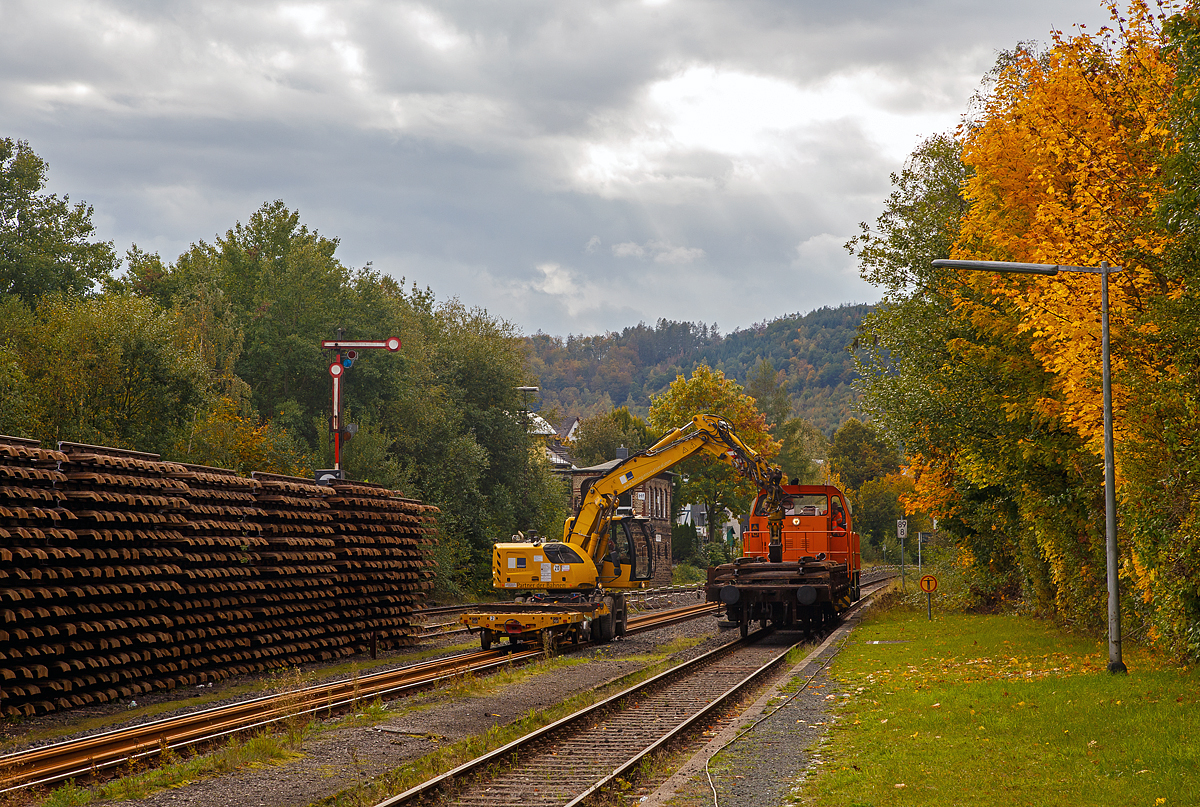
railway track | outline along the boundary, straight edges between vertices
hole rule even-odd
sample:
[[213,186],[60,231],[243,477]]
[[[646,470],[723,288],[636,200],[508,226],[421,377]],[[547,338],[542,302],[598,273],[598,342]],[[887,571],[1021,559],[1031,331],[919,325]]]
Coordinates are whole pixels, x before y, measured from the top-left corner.
[[[426,689],[468,673],[483,674],[495,669],[533,661],[544,656],[544,649],[512,644],[500,649],[471,652],[382,672],[337,681],[196,712],[0,756],[0,794],[37,785],[47,786],[70,778],[88,776],[131,761],[156,757],[165,751],[210,743],[232,734],[260,729],[301,715],[330,715],[353,708],[366,700],[395,698]],[[700,604],[631,617],[628,633],[638,633],[692,619],[715,610],[713,604]]]
[[[575,807],[618,780],[633,778],[641,762],[718,714],[741,695],[759,684],[782,662],[793,648],[806,644],[808,639],[793,642],[785,637],[797,634],[764,629],[732,642],[571,715],[376,805],[390,807],[415,804],[457,807]],[[890,575],[878,575],[878,581],[861,603],[878,590]]]
[[[629,776],[642,760],[716,714],[778,666],[795,645],[768,631],[760,631],[745,639],[739,639],[552,724],[381,803],[376,807],[397,807],[420,802],[459,807],[495,807],[499,805],[529,805],[539,807],[575,805],[620,778]],[[509,766],[505,773],[472,781],[478,774],[494,766]]]

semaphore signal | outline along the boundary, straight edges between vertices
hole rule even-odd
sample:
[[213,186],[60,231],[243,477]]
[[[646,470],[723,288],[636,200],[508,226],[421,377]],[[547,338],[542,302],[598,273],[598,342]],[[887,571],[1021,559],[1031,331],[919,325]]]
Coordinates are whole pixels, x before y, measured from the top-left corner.
[[[332,398],[330,428],[333,434],[334,446],[334,469],[316,472],[316,481],[325,483],[341,478],[340,459],[340,449],[343,433],[352,434],[349,423],[345,428],[341,423],[342,413],[341,399],[344,375],[358,357],[358,350],[382,349],[393,353],[399,350],[402,343],[398,337],[391,337],[384,340],[348,340],[341,338],[342,329],[338,328],[339,338],[334,340],[322,340],[321,348],[339,351],[335,354],[328,370],[332,380]],[[344,357],[340,351],[345,351]]]

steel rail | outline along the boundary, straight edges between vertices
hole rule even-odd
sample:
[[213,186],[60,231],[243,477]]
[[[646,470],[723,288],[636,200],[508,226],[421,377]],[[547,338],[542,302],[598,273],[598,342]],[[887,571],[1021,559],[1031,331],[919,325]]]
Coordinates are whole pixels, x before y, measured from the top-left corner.
[[[364,676],[315,685],[282,694],[275,694],[105,732],[0,756],[0,794],[30,787],[47,785],[74,777],[84,776],[131,761],[157,756],[167,749],[173,750],[221,739],[232,734],[257,729],[299,716],[348,708],[364,700],[379,697],[394,697],[429,688],[466,673],[487,672],[495,668],[525,663],[545,654],[542,648],[519,650],[511,646],[489,651],[475,651]],[[691,606],[673,611],[630,618],[628,633],[638,633],[700,616],[705,609]]]
[[660,628],[691,620],[708,613],[715,613],[719,604],[715,603],[701,603],[671,610],[645,614],[629,618],[627,622],[626,635]]
[[[447,786],[489,766],[506,764],[516,759],[519,752],[541,743],[547,743],[561,730],[570,730],[573,724],[581,724],[579,732],[587,731],[588,724],[606,722],[592,719],[605,713],[612,706],[692,672],[702,676],[707,662],[746,647],[770,631],[761,630],[744,639],[739,639],[713,651],[662,673],[644,682],[537,730],[502,747],[463,764],[448,772],[379,803],[374,807],[396,807],[413,802],[433,799]],[[806,643],[802,640],[779,652],[749,674],[678,723],[667,730],[599,778],[589,783],[567,801],[555,802],[565,807],[575,807],[632,770],[644,759],[669,743],[712,714],[782,661],[792,649]],[[507,805],[516,803],[516,793],[502,791],[498,796],[490,799],[491,803]],[[845,613],[850,614],[868,604],[870,596],[881,589],[883,585],[875,585],[861,600]],[[717,609],[716,603],[692,607],[699,614]],[[489,803],[489,798],[485,797],[463,803]],[[585,744],[590,754],[599,751],[596,747]]]
[[164,752],[219,739],[234,733],[248,731],[307,714],[344,709],[370,698],[398,695],[428,688],[468,672],[483,672],[541,655],[541,650],[528,649],[510,653],[505,650],[468,653],[359,678],[342,680],[222,706],[45,746],[0,757],[0,793],[86,775],[130,761],[154,756]]
[[[692,676],[701,677],[709,666],[739,650],[754,647],[754,642],[770,631],[759,631],[744,639],[738,639],[696,658],[661,673],[643,682],[534,731],[502,747],[461,765],[452,770],[379,803],[375,807],[395,807],[429,797],[436,791],[490,765],[508,763],[518,752],[578,725],[584,730],[599,715],[620,706],[621,702]],[[725,691],[706,701],[705,705],[687,716],[601,778],[594,781],[568,803],[574,805],[628,771],[642,759],[705,718],[782,661],[800,641],[777,653]],[[513,794],[506,794],[503,799],[510,799]]]

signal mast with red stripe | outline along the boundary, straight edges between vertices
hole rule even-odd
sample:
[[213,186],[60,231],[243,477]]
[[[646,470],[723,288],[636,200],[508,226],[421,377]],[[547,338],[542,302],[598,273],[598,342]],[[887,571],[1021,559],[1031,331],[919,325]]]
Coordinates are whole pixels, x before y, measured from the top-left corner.
[[[341,398],[344,374],[358,357],[360,350],[381,349],[394,353],[401,348],[401,340],[396,336],[381,341],[373,340],[347,340],[342,338],[343,332],[339,327],[337,339],[321,341],[322,348],[338,351],[334,356],[328,370],[332,380],[332,408],[331,427],[334,443],[334,467],[331,471],[317,471],[317,482],[324,482],[342,477],[340,466],[340,453],[343,431]],[[344,358],[341,351],[345,351]]]

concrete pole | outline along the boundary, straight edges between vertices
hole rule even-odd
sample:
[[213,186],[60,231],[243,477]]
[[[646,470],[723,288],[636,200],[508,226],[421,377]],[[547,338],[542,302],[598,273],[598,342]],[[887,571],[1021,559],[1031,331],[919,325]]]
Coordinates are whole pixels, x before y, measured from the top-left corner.
[[1111,384],[1108,283],[1109,267],[1108,261],[1101,261],[1102,317],[1102,368],[1105,470],[1106,554],[1109,634],[1108,639],[1109,660],[1108,669],[1111,673],[1126,673],[1127,668],[1122,659],[1115,489],[1115,467]]

